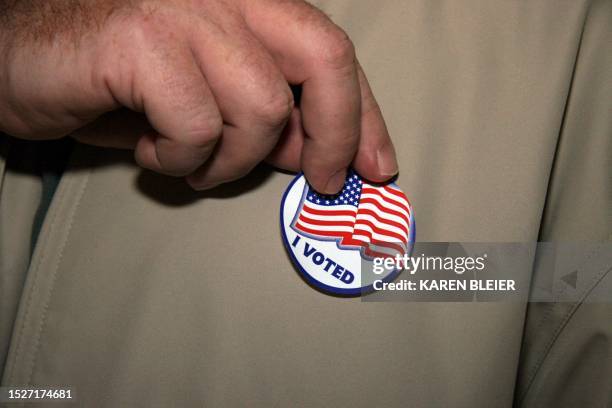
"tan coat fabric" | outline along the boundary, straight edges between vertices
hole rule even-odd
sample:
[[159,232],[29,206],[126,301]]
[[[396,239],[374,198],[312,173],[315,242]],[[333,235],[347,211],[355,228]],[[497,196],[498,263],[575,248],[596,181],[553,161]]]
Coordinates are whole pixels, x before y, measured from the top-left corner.
[[[35,172],[34,154],[32,146],[23,145],[19,146],[14,143],[10,150],[8,141],[0,135],[0,175],[4,175],[0,180],[0,364],[4,365],[9,346],[14,320],[24,283],[29,262],[32,244],[31,239],[35,214],[41,199],[42,188],[39,175]],[[9,163],[5,162],[10,151],[11,159]],[[9,171],[3,172],[7,167],[11,167]]]
[[[529,308],[524,353],[519,366],[527,306],[522,304],[372,303],[323,295],[307,286],[295,272],[282,246],[278,222],[279,200],[291,177],[262,167],[244,180],[201,194],[192,192],[180,181],[140,171],[128,153],[78,146],[55,196],[38,241],[19,304],[3,376],[3,385],[73,385],[83,406],[109,407],[224,406],[377,406],[472,407],[511,406],[515,400],[527,406],[603,406],[612,404],[611,376],[612,310],[609,304],[575,306],[570,314],[556,305]],[[415,206],[419,241],[523,242],[544,239],[610,241],[612,230],[612,118],[612,1],[402,1],[339,0],[319,3],[351,35],[388,122],[401,161],[399,183]],[[0,255],[18,257],[10,263],[22,269],[28,245],[27,214],[13,215],[17,191],[29,191],[25,204],[41,195],[30,178],[8,170],[2,179]],[[588,372],[596,364],[600,378]],[[4,323],[0,335],[9,336]],[[2,297],[12,293],[3,287]]]

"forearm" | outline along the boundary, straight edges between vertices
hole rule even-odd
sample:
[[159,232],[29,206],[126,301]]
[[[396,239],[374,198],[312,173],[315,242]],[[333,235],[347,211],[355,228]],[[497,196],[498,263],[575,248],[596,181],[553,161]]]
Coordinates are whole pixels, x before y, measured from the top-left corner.
[[72,41],[77,41],[84,35],[91,32],[93,28],[98,28],[102,26],[107,18],[112,15],[119,7],[123,8],[132,1],[108,0],[101,1],[77,0],[0,0],[0,38],[4,44],[25,42],[34,43],[47,43],[54,42],[59,38],[66,39],[67,35]]
[[[101,27],[101,23],[110,13],[111,1],[95,2],[88,0],[0,0],[0,86],[0,130],[15,136],[35,139],[61,136],[68,131],[56,131],[50,125],[47,111],[54,105],[61,115],[69,118],[69,130],[78,127],[70,110],[64,108],[62,103],[69,103],[81,93],[85,93],[91,80],[91,69],[95,61],[91,56],[103,40],[94,26]],[[76,108],[87,105],[87,99],[79,102]],[[56,95],[63,95],[65,100],[56,99]],[[94,9],[94,3],[101,5]]]

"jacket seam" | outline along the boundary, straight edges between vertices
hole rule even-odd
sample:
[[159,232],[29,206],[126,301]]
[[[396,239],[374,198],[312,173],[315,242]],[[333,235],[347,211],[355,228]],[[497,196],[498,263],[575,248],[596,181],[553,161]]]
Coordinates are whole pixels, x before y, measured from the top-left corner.
[[48,314],[49,305],[53,296],[56,281],[59,274],[59,267],[63,258],[65,248],[70,236],[74,222],[75,215],[80,205],[89,181],[89,173],[88,173],[81,187],[77,197],[77,200],[71,212],[65,237],[60,247],[60,251],[54,266],[52,277],[45,302],[42,309],[39,326],[36,334],[34,348],[32,352],[32,356],[30,366],[28,370],[26,384],[30,386],[34,369],[41,343],[40,340],[46,326],[46,321]]
[[64,204],[66,195],[65,190],[59,191],[60,195],[57,209],[54,209],[49,229],[45,232],[44,237],[40,235],[39,239],[43,239],[46,241],[40,249],[41,253],[37,258],[35,267],[30,272],[34,279],[31,289],[27,292],[27,299],[24,308],[24,314],[15,339],[15,357],[12,359],[9,371],[8,382],[12,385],[22,385],[20,384],[15,384],[16,368],[17,364],[20,360],[25,346],[23,339],[23,334],[32,318],[32,304],[35,294],[39,288],[40,284],[40,279],[38,279],[38,275],[42,261],[47,257],[50,240],[46,239],[50,231],[54,230],[58,219],[58,214]]
[[573,307],[566,313],[555,331],[552,337],[547,344],[544,352],[538,360],[532,373],[529,377],[525,391],[519,400],[521,404],[526,398],[536,378],[554,346],[573,316],[577,311],[585,302],[585,301],[591,293],[608,274],[612,271],[612,266],[594,277],[584,294],[579,301],[575,303]]

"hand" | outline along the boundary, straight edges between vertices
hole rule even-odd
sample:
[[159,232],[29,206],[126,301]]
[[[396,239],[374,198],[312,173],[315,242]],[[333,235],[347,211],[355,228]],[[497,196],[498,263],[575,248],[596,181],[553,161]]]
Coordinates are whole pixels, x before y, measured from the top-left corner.
[[[242,177],[263,160],[289,170],[302,170],[313,187],[322,193],[335,193],[342,187],[347,167],[352,164],[365,178],[382,182],[397,173],[395,154],[380,111],[355,56],[353,45],[345,33],[316,8],[300,0],[175,0],[157,1],[131,0],[49,0],[45,2],[0,0],[0,130],[25,139],[51,139],[71,134],[82,142],[109,147],[135,149],[135,158],[141,166],[167,175],[184,176],[195,189],[205,189]],[[289,85],[301,86],[301,102],[296,108]]]

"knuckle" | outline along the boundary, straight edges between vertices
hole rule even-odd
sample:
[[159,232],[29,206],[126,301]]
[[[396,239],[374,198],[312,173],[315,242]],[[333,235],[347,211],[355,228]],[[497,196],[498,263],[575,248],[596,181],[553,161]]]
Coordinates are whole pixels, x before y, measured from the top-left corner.
[[321,63],[331,66],[333,68],[343,68],[348,66],[352,66],[355,62],[355,48],[353,43],[345,31],[338,27],[334,27],[333,29],[327,31],[321,38],[318,58]]
[[256,117],[266,125],[272,127],[277,127],[285,124],[288,119],[289,118],[294,107],[294,100],[293,95],[288,89],[287,91],[275,94],[276,95],[264,99],[254,107]]
[[216,143],[221,136],[223,129],[223,120],[217,116],[205,117],[199,120],[191,126],[186,136],[189,144],[197,148],[207,148]]

